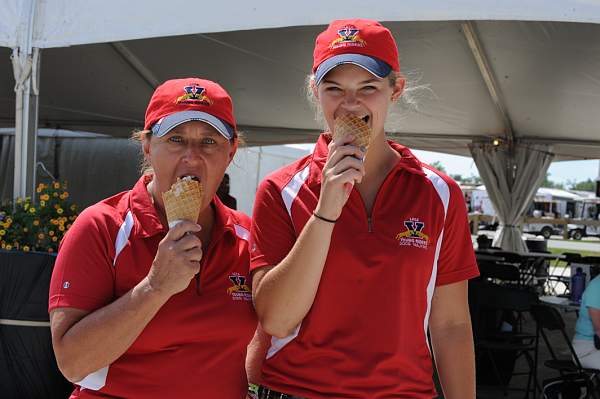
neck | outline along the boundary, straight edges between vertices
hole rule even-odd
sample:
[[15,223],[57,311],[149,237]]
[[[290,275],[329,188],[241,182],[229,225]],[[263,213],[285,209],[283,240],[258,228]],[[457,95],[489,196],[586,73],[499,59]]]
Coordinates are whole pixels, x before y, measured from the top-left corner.
[[385,134],[382,132],[375,136],[369,146],[368,152],[366,156],[364,164],[366,173],[363,182],[373,180],[373,179],[377,180],[377,177],[386,176],[389,171],[395,166],[400,156],[397,151],[394,150],[385,139]]

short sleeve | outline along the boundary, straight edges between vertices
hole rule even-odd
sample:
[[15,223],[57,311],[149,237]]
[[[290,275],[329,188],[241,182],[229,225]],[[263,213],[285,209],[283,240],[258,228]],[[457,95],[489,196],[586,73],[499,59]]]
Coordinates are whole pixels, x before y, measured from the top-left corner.
[[254,204],[251,233],[250,250],[251,261],[250,266],[251,271],[261,267],[276,265],[285,258],[292,248],[297,238],[290,216],[287,211],[279,190],[275,183],[268,179],[262,182],[258,188]]
[[114,272],[112,264],[114,249],[110,242],[110,233],[106,221],[107,217],[103,217],[91,207],[78,216],[73,225],[68,231],[61,243],[52,276],[49,295],[49,311],[56,308],[65,307],[75,308],[92,311],[104,306],[114,300]]
[[449,179],[448,183],[450,195],[447,213],[444,225],[444,229],[441,248],[438,260],[438,269],[436,285],[445,285],[477,277],[479,273],[474,253],[466,207],[462,192],[456,183]]
[[591,281],[588,289],[586,289],[585,296],[585,300],[586,306],[600,311],[600,279],[595,279]]

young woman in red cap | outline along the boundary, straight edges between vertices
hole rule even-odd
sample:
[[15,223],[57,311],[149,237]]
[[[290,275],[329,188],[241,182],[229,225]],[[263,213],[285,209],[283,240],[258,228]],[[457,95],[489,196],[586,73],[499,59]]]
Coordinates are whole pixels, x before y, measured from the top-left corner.
[[[49,307],[54,350],[61,372],[76,385],[72,398],[110,397],[129,398],[244,398],[247,388],[244,366],[246,347],[257,325],[248,282],[249,253],[248,244],[250,221],[247,216],[224,206],[215,194],[227,168],[237,149],[238,139],[231,98],[221,86],[208,80],[189,78],[167,81],[156,89],[146,111],[145,130],[139,134],[145,160],[151,170],[143,175],[132,190],[118,194],[86,209],[77,219],[61,244],[51,283]],[[180,178],[188,176],[200,181],[204,190],[202,204],[197,222],[183,221],[169,229],[162,195]]]
[[[475,398],[473,343],[467,299],[467,280],[478,275],[463,197],[458,185],[445,175],[422,163],[405,147],[385,139],[384,126],[389,109],[402,95],[405,81],[400,72],[397,47],[390,31],[375,21],[358,19],[335,21],[317,37],[310,86],[329,131],[321,135],[312,154],[270,175],[260,186],[256,196],[251,237],[251,265],[255,306],[262,327],[271,337],[263,364],[258,398],[431,398],[437,396],[432,379],[432,355],[434,353],[441,383],[446,399]],[[332,139],[337,119],[348,114],[363,120],[372,132],[368,149],[354,145],[352,134]],[[431,336],[431,349],[428,343],[428,331]]]

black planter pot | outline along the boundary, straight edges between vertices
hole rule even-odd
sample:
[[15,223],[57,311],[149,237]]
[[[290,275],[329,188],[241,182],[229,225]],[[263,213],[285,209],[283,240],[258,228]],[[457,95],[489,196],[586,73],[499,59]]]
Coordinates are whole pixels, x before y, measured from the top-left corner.
[[50,279],[56,257],[52,254],[32,252],[4,251],[0,249],[0,385],[2,398],[68,398],[74,386],[64,379],[57,367],[52,347],[47,308]]

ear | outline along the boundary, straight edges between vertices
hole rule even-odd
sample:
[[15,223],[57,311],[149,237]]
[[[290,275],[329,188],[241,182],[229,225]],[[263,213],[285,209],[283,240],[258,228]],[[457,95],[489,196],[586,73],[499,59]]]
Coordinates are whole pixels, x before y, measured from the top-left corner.
[[398,100],[402,94],[404,90],[406,82],[406,80],[402,74],[398,72],[394,72],[396,75],[396,80],[393,89],[392,97],[391,98],[392,102],[394,102]]
[[151,142],[151,138],[148,136],[146,136],[143,140],[142,142],[142,146],[144,158],[148,161],[149,161],[150,156]]
[[233,159],[238,147],[238,138],[236,137],[233,142],[230,146],[229,155],[228,153],[229,163],[233,160]]

